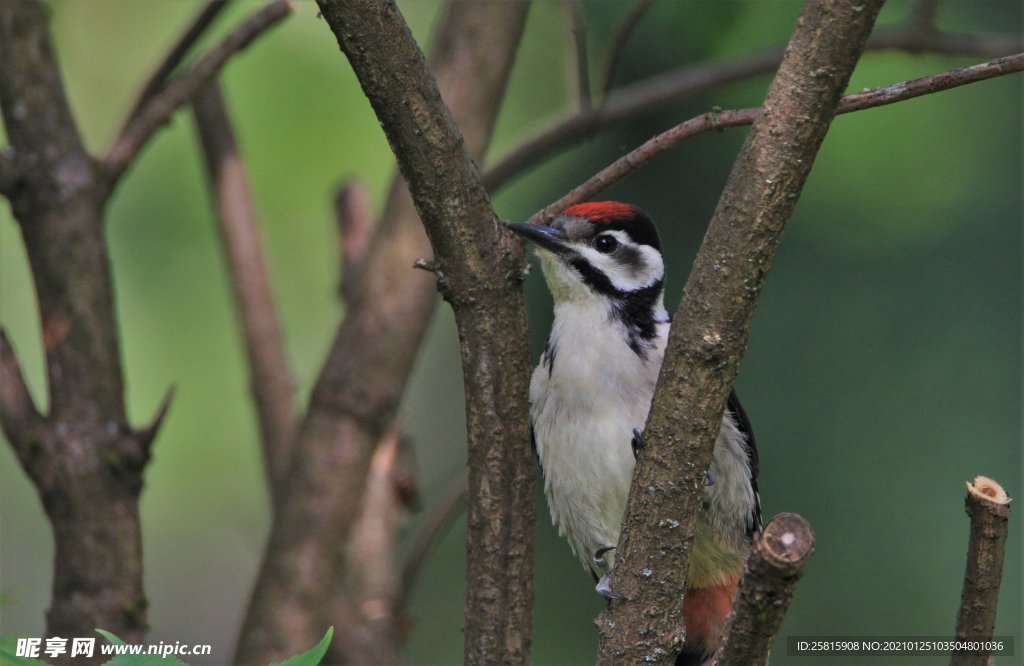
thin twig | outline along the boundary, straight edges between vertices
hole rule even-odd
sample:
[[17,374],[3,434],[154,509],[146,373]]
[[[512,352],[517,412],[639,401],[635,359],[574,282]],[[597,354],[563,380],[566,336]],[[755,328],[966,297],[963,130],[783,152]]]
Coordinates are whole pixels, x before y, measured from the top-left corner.
[[844,96],[837,113],[847,113],[881,106],[955,88],[963,85],[1018,72],[1024,70],[1024,53],[1019,53],[975,65],[956,69],[921,78],[872,89]]
[[[483,175],[484,184],[492,193],[525,171],[558,152],[611,126],[657,111],[670,103],[715,89],[727,84],[770,73],[776,69],[782,57],[783,47],[772,47],[724,61],[688,66],[615,89],[604,98],[600,107],[587,114],[576,113],[527,139],[488,168]],[[950,56],[1000,57],[1021,49],[1022,36],[1017,34],[995,35],[974,35],[932,32],[923,35],[914,25],[879,31],[868,42],[867,50],[900,50],[916,53],[926,52]]]
[[610,126],[654,112],[670,102],[717,88],[723,85],[770,72],[777,67],[782,55],[782,47],[774,47],[721,62],[704,63],[653,77],[616,89],[605,97],[600,107],[586,115],[576,114],[529,138],[487,169],[482,176],[485,185],[492,193],[528,169],[560,151]]
[[636,0],[618,27],[612,39],[604,71],[602,97],[601,104],[603,105],[613,88],[615,75],[621,60],[625,52],[625,47],[637,25],[653,6],[657,0]]
[[[972,484],[967,482],[966,511],[970,518],[970,537],[961,600],[956,627],[956,640],[965,643],[991,641],[994,632],[1010,513],[1010,498],[1000,484],[984,476],[977,476]],[[950,666],[986,666],[991,652],[982,650],[975,652],[957,651],[952,654]]]
[[714,666],[765,664],[774,638],[780,627],[804,565],[814,551],[814,533],[805,519],[795,513],[783,513],[776,516],[757,537],[747,562],[723,636],[721,646],[715,656]]
[[157,435],[160,431],[163,423],[166,418],[176,392],[176,387],[172,384],[165,393],[163,398],[157,408],[156,412],[147,425],[134,430],[135,436],[147,457],[150,455],[153,443]]
[[212,79],[230,59],[290,13],[292,9],[289,0],[276,0],[255,12],[191,67],[169,81],[159,93],[153,97],[137,115],[129,120],[108,152],[104,161],[111,190],[144,146],[159,128],[168,122],[175,111],[189,100],[201,86]]
[[25,382],[20,365],[4,329],[0,329],[0,425],[9,443],[15,450],[19,458],[25,459],[29,452],[31,439],[27,434],[42,422],[43,417],[36,406]]
[[961,33],[930,31],[922,31],[913,25],[907,27],[888,30],[880,30],[869,43],[869,50],[899,50],[917,54],[928,53],[952,57],[983,57],[996,58],[1018,51],[1024,44],[1024,35],[1016,33],[981,35]]
[[430,554],[447,533],[454,521],[464,509],[467,490],[467,479],[461,474],[449,484],[423,521],[407,557],[401,577],[401,585],[395,605],[396,613],[400,614],[406,610],[411,597],[411,593]]
[[148,103],[163,87],[166,80],[183,60],[185,56],[192,47],[202,36],[226,6],[228,0],[209,0],[195,17],[170,50],[144,85],[127,117],[125,126],[137,117]]
[[590,83],[589,63],[586,31],[581,0],[568,0],[568,10],[570,14],[575,50],[577,77],[579,114],[587,114],[592,110],[593,106]]
[[334,201],[335,215],[340,243],[341,269],[341,277],[339,281],[339,292],[347,301],[356,293],[359,278],[363,271],[366,255],[373,237],[374,228],[368,187],[361,179],[351,179],[342,184],[338,189]]
[[199,90],[194,97],[192,108],[205,159],[212,194],[215,201],[217,225],[234,295],[247,354],[251,390],[259,423],[268,483],[276,506],[284,492],[291,465],[291,449],[296,420],[291,368],[288,363],[260,236],[258,217],[249,189],[228,111],[216,81],[212,81]]
[[[568,206],[590,198],[634,171],[655,157],[689,139],[712,130],[749,125],[762,113],[759,107],[726,111],[714,110],[692,118],[650,139],[640,146],[617,160],[555,202],[540,211],[530,218],[531,223],[544,224]],[[841,114],[882,106],[988,79],[1024,70],[1024,52],[972,66],[844,96],[836,113]]]
[[640,146],[615,161],[553,203],[534,214],[529,221],[534,224],[545,224],[567,207],[590,198],[639,168],[658,155],[693,137],[712,130],[751,124],[761,112],[760,108],[723,111],[711,111],[690,119],[650,139]]

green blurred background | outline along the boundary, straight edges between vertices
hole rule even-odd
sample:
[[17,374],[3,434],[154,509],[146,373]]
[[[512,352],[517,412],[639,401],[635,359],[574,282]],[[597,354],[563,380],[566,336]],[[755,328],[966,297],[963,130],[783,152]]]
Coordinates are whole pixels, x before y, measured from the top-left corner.
[[[761,448],[761,492],[766,515],[795,510],[812,522],[819,541],[774,650],[772,665],[814,663],[786,655],[786,635],[951,635],[961,586],[967,535],[963,482],[980,473],[994,476],[1014,496],[1021,496],[1021,79],[1018,75],[839,118],[828,136],[766,285],[738,383]],[[152,641],[213,643],[212,665],[228,661],[268,530],[268,510],[242,350],[190,119],[180,113],[149,147],[118,189],[108,223],[132,419],[144,423],[172,383],[178,392],[155,449],[142,504]],[[291,359],[305,396],[343,311],[335,296],[338,269],[330,196],[342,177],[364,177],[379,205],[394,166],[386,142],[336,43],[311,2],[301,1],[294,16],[231,63],[223,77],[263,221],[262,227]],[[104,151],[148,72],[199,5],[192,1],[59,0],[52,3],[54,34],[73,106],[89,147]],[[638,27],[619,72],[620,83],[686,63],[721,58],[785,41],[800,9],[797,2],[661,0]],[[638,203],[659,221],[669,258],[668,307],[675,308],[690,263],[745,131],[733,130],[691,141],[605,193],[607,197]],[[401,413],[418,451],[421,487],[427,506],[464,467],[463,405],[456,338],[449,309],[441,305]],[[52,544],[37,497],[6,446],[0,448],[0,633],[40,637],[49,593]],[[542,0],[532,11],[494,144],[492,160],[575,104],[571,37],[564,7]],[[770,78],[763,77],[684,102],[600,137],[545,164],[496,195],[496,206],[505,220],[523,219],[650,134],[712,107],[757,106]],[[589,579],[551,527],[539,495],[534,656],[536,664],[591,664],[597,637],[591,621],[603,606]],[[430,557],[414,595],[408,661],[422,665],[460,662],[464,554],[461,521]],[[5,201],[0,207],[0,311],[39,404],[46,404],[39,325],[20,235]],[[969,59],[879,52],[867,55],[853,77],[852,90],[914,78],[976,61]],[[1020,31],[1023,14],[1017,1],[941,2],[939,24],[943,29],[984,32]],[[1012,523],[996,633],[1016,636],[1016,655],[997,664],[1022,663],[1021,510]],[[585,1],[592,64],[599,71],[612,30],[628,2]],[[533,349],[540,350],[550,318],[550,302],[537,271],[527,281]],[[431,0],[401,3],[417,37],[427,45],[439,5]],[[258,4],[242,0],[217,24],[216,37]],[[910,2],[890,2],[880,23],[901,22],[910,11]],[[858,657],[845,662],[866,665],[890,660]],[[945,663],[943,658],[916,658],[914,664]]]

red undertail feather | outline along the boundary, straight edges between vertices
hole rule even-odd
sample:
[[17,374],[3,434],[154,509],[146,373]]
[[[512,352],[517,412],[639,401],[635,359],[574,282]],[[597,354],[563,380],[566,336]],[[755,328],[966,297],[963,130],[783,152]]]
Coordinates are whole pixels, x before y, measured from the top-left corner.
[[685,651],[712,653],[717,649],[736,593],[740,576],[736,575],[721,585],[687,590],[684,600],[683,613],[685,632]]

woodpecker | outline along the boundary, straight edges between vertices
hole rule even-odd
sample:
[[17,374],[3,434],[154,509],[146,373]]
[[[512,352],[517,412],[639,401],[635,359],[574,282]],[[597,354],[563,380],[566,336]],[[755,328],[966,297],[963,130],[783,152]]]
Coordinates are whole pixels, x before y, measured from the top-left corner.
[[[553,522],[598,583],[597,590],[608,598],[618,598],[608,584],[637,454],[663,358],[671,321],[663,305],[665,269],[658,232],[651,218],[636,206],[613,202],[590,202],[569,207],[548,226],[510,223],[509,229],[536,246],[546,281],[555,303],[552,329],[530,385],[531,415],[535,449],[543,472],[545,492]],[[697,521],[683,606],[685,643],[677,664],[698,664],[711,657],[718,646],[753,535],[762,527],[757,489],[758,455],[748,419],[733,391],[728,400],[706,478],[702,509]]]

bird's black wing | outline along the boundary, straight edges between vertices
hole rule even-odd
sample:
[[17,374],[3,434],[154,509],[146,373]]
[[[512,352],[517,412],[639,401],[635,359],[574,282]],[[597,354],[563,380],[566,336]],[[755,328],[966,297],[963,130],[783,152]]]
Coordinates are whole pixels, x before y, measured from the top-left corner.
[[754,495],[755,502],[753,511],[752,530],[760,531],[763,526],[762,521],[760,501],[757,482],[759,473],[759,462],[754,433],[749,419],[737,396],[736,391],[731,390],[727,404],[728,408],[733,414],[738,428],[744,437],[750,470],[750,482]]

